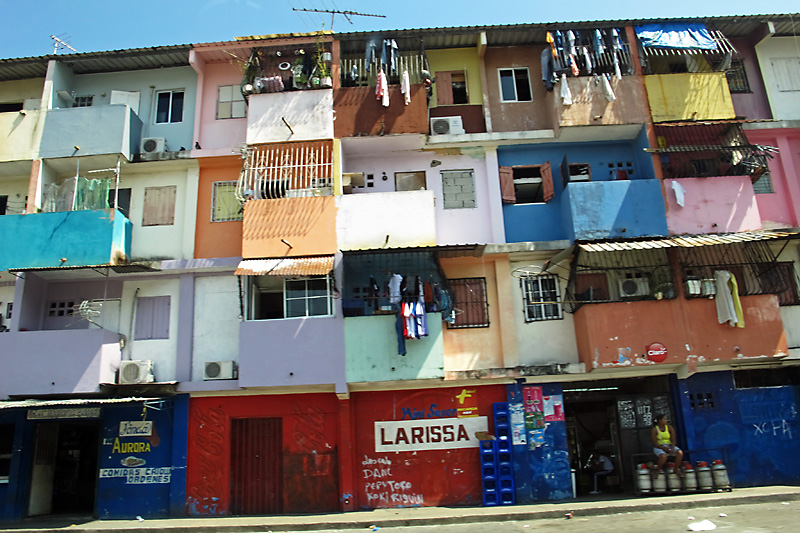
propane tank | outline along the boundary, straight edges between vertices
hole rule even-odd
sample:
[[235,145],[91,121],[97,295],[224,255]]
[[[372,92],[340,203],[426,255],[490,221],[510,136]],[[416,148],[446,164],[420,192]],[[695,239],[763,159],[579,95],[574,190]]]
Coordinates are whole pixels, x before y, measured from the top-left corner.
[[667,477],[666,473],[662,470],[657,477],[653,478],[653,492],[658,493],[662,493],[666,492],[667,488]]
[[697,480],[697,475],[690,462],[685,461],[682,468],[684,473],[684,479],[683,477],[684,487],[684,491],[696,491],[698,483]]
[[718,459],[713,461],[711,468],[713,482],[717,490],[730,490],[730,483],[726,467],[721,460]]
[[650,493],[652,488],[651,477],[651,472],[647,466],[648,465],[642,463],[637,470],[637,488],[640,493]]
[[696,470],[699,490],[708,491],[713,490],[713,480],[712,476],[711,471],[706,462],[702,461],[698,461]]
[[667,463],[665,469],[666,475],[667,489],[671,492],[676,492],[681,490],[681,480],[674,463]]

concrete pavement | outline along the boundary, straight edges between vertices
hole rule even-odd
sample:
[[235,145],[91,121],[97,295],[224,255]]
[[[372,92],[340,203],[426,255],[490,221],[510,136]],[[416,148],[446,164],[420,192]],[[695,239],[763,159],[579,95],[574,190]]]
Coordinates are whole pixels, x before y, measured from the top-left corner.
[[730,492],[668,495],[664,496],[642,496],[605,494],[557,503],[546,502],[537,504],[494,507],[468,507],[460,508],[438,507],[401,508],[341,513],[302,515],[159,519],[147,520],[71,520],[54,518],[46,520],[30,519],[20,523],[0,524],[0,530],[11,530],[17,533],[44,533],[69,531],[70,533],[108,531],[134,533],[152,533],[157,530],[171,533],[228,532],[261,532],[366,529],[372,526],[389,527],[508,521],[557,518],[565,518],[566,513],[573,512],[575,518],[610,514],[656,510],[700,508],[718,506],[800,500],[800,487],[790,486],[763,487],[736,489]]

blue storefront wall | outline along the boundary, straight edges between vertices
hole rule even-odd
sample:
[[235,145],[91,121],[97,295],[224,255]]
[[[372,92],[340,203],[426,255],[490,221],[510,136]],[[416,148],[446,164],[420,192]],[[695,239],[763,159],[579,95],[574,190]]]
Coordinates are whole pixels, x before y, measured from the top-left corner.
[[[8,432],[13,432],[12,455],[9,466],[9,473],[7,482],[0,483],[0,522],[20,521],[24,516],[23,511],[22,495],[27,492],[27,476],[22,476],[25,455],[30,456],[31,451],[27,451],[24,445],[26,437],[25,410],[19,409],[4,409],[0,414],[0,422]],[[32,451],[32,446],[26,448]]]
[[[97,516],[102,519],[155,518],[184,515],[185,502],[188,411],[188,395],[182,395],[172,398],[148,403],[146,408],[141,402],[120,407],[108,407],[104,409],[103,431],[100,449],[97,495]],[[152,422],[151,435],[131,435],[132,431],[123,429],[127,422]]]
[[[561,384],[547,384],[527,385],[517,384],[507,385],[507,397],[511,414],[512,434],[514,423],[514,411],[524,412],[525,388],[538,388],[546,405],[556,401],[560,402],[560,409],[556,407],[556,416],[544,416],[544,428],[540,430],[525,428],[524,444],[517,444],[522,437],[512,435],[516,504],[523,504],[572,498],[572,482],[565,421],[563,415],[563,396]],[[552,417],[556,420],[546,420]],[[543,413],[547,413],[546,406]]]
[[685,434],[685,448],[689,450],[692,461],[722,459],[726,462],[729,475],[735,487],[760,486],[782,484],[796,485],[800,480],[800,425],[797,417],[799,386],[735,388],[732,372],[700,373],[678,383],[682,427],[677,430]]
[[564,188],[560,167],[565,157],[570,164],[589,164],[592,182],[616,181],[618,164],[622,162],[623,168],[629,168],[628,163],[632,163],[633,173],[629,176],[629,180],[651,180],[655,178],[652,162],[648,156],[643,157],[643,144],[647,138],[640,133],[636,138],[628,141],[571,143],[553,143],[530,145],[503,146],[498,148],[498,165],[503,166],[515,166],[551,164],[555,197],[546,203],[526,204],[503,204],[503,211],[506,242],[523,242],[574,239],[572,212]]

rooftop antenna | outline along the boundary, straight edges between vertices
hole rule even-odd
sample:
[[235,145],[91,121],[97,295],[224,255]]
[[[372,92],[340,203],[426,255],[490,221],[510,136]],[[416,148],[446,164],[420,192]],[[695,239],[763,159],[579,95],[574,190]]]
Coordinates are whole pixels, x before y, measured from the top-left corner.
[[78,52],[77,50],[55,35],[50,36],[54,41],[54,49],[53,54],[57,54],[59,47],[68,49],[74,52]]
[[330,13],[332,17],[331,24],[331,30],[333,30],[333,25],[336,13],[342,15],[352,24],[354,23],[349,16],[360,16],[371,17],[386,18],[386,15],[369,14],[352,11],[332,10],[311,9],[299,8],[293,8],[293,11],[311,12],[324,13]]

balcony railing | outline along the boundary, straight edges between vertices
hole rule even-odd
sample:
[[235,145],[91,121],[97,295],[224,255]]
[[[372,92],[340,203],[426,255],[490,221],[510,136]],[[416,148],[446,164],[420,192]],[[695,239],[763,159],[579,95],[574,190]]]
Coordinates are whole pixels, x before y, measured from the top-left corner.
[[315,141],[313,142],[283,143],[250,147],[245,150],[243,168],[237,186],[236,195],[241,204],[252,199],[271,199],[291,197],[306,197],[332,195],[333,158],[331,141]]
[[[342,56],[341,63],[341,87],[370,86],[375,87],[378,73],[383,67],[380,52],[371,61],[367,61],[365,54],[350,53]],[[400,85],[403,74],[406,70],[409,75],[409,81],[413,84],[422,83],[423,79],[430,76],[430,69],[427,57],[424,52],[411,51],[407,52],[399,52],[397,57],[395,70],[389,64],[384,69],[384,73],[387,77],[387,85]]]

